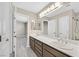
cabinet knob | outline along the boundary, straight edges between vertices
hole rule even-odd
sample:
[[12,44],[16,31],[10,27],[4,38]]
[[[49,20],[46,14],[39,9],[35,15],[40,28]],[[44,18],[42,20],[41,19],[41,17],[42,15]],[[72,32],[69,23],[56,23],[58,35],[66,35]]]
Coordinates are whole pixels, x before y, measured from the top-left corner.
[[6,41],[9,41],[9,39],[6,39]]

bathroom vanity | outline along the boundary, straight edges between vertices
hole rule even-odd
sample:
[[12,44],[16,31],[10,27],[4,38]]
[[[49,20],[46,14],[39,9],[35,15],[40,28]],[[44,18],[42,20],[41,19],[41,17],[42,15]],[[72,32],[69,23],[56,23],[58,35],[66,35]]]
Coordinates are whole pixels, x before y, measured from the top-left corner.
[[39,40],[31,36],[30,37],[30,45],[31,49],[35,52],[38,57],[69,57],[71,56],[55,48],[54,47],[47,44],[46,43]]
[[[38,28],[38,30],[36,29],[37,30],[33,29],[32,29],[30,37],[30,46],[34,52],[35,52],[37,56],[44,57],[79,57],[79,30],[78,26],[79,24],[79,20],[78,22],[79,16],[78,19],[75,13],[72,9],[66,10],[66,7],[64,7],[62,8],[58,11],[58,10],[54,12],[49,13],[49,14],[42,18],[38,18],[39,21],[41,21],[40,24],[42,26],[37,26],[35,25],[36,28]],[[32,35],[35,34],[37,35]],[[48,36],[43,36],[46,35]],[[40,27],[40,31],[39,29]],[[34,30],[34,32],[32,31]],[[61,11],[62,10],[64,11]],[[32,26],[33,28],[33,25]]]

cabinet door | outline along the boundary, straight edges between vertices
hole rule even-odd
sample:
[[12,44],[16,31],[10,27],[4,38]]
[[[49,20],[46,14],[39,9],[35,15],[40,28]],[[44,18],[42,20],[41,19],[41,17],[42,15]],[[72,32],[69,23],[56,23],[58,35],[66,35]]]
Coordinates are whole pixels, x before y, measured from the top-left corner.
[[65,54],[49,46],[45,44],[43,44],[43,57],[67,57],[69,56]]
[[42,57],[42,42],[38,41],[39,40],[35,40],[35,54],[36,52],[37,56]]
[[43,57],[56,57],[50,53],[50,52],[45,49],[43,51]]
[[34,38],[30,37],[30,46],[33,51],[34,49]]
[[54,53],[51,52],[53,52],[52,49],[53,48],[51,48],[45,44],[43,44],[43,57],[55,57]]
[[59,28],[59,37],[65,38],[69,38],[69,16],[63,16],[59,18],[59,26],[58,24]]

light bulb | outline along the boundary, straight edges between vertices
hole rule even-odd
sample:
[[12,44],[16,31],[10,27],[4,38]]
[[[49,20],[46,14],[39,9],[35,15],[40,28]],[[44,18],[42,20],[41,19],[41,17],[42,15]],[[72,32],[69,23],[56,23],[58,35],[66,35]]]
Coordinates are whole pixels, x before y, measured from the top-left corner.
[[59,7],[61,5],[60,2],[56,2],[55,5],[55,7]]
[[32,20],[33,23],[36,23],[34,22],[36,21]]
[[53,3],[50,7],[50,10],[53,10],[55,7]]

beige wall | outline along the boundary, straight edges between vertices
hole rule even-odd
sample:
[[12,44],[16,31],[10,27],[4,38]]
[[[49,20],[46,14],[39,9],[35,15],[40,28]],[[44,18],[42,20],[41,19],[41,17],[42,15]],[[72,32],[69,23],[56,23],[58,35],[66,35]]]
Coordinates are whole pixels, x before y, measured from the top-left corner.
[[27,27],[28,28],[27,31],[28,35],[27,36],[27,48],[29,45],[29,37],[32,31],[31,28],[31,24],[32,20],[37,20],[37,18],[36,14],[25,10],[24,9],[16,8],[16,12],[19,13],[24,14],[22,15],[26,15],[26,19],[28,15]]
[[17,36],[21,36],[21,37],[25,35],[26,34],[25,31],[25,23],[18,21],[16,21],[16,34]]
[[[74,27],[75,25],[73,17],[75,18],[75,15],[73,10],[68,10],[68,11],[61,13],[55,16],[54,18],[58,18],[57,19],[64,16],[69,16],[69,37],[70,39],[74,39],[74,29],[75,31]],[[52,16],[52,18],[53,18],[53,17]]]
[[[69,16],[69,30],[70,28],[69,33],[69,38],[71,39],[75,39],[74,32],[75,34],[75,22],[73,18],[74,17],[75,19],[75,14],[73,10],[70,10],[63,12],[55,16],[53,16],[47,19],[48,20],[52,19],[56,19],[58,21],[59,18],[65,16]],[[57,29],[57,34],[58,32],[58,27]],[[46,20],[45,18],[44,20]],[[43,21],[43,20],[42,19],[42,21]]]
[[[75,30],[75,23],[73,17],[75,18],[75,14],[73,10],[69,10],[65,12],[63,12],[55,16],[49,17],[51,18],[46,18],[46,17],[42,19],[37,19],[37,15],[31,12],[23,10],[24,9],[17,8],[17,12],[18,12],[25,15],[29,16],[28,19],[28,33],[29,31],[28,35],[34,34],[37,33],[35,34],[39,33],[39,34],[43,32],[43,22],[44,20],[57,19],[58,21],[58,18],[65,16],[69,16],[69,22],[70,22],[69,27],[70,31],[69,29],[69,38],[71,39],[75,39],[75,34],[74,36]],[[39,22],[40,20],[41,28],[40,30],[31,30],[31,24],[32,20],[35,20],[35,22]],[[57,28],[57,30],[58,30],[58,29]]]
[[[79,12],[75,14],[75,28],[74,27],[75,31],[75,34],[74,34],[78,40],[79,38],[79,21],[76,21],[78,19],[79,20]],[[76,27],[76,25],[77,25],[77,26]]]

